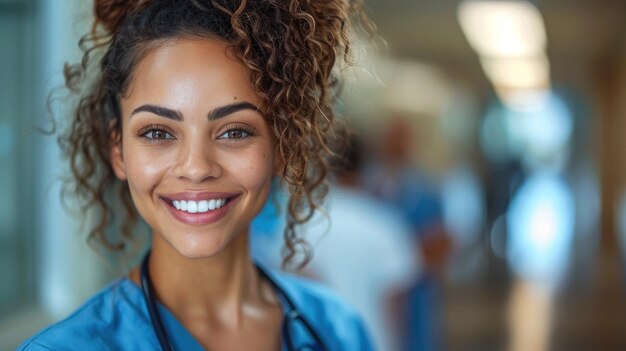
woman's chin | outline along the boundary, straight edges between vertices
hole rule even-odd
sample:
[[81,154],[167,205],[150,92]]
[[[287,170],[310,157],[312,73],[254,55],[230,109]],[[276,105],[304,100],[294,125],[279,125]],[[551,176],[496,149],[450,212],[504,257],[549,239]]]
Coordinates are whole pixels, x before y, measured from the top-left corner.
[[247,243],[246,231],[238,228],[234,229],[227,226],[218,228],[192,228],[168,227],[162,226],[161,230],[153,231],[153,249],[159,250],[162,248],[169,252],[172,249],[177,252],[180,256],[191,259],[199,259],[213,257],[228,250],[230,254],[238,255],[238,251],[247,251],[246,241]]
[[200,259],[209,258],[215,256],[221,252],[221,250],[217,248],[213,249],[214,248],[207,248],[205,247],[201,248],[197,248],[179,247],[181,248],[176,248],[177,252],[182,256],[189,259]]
[[208,237],[205,236],[198,238],[192,234],[188,234],[187,237],[177,238],[175,240],[169,241],[171,246],[182,256],[191,259],[195,259],[208,258],[216,255],[223,251],[225,247],[225,242],[222,238]]

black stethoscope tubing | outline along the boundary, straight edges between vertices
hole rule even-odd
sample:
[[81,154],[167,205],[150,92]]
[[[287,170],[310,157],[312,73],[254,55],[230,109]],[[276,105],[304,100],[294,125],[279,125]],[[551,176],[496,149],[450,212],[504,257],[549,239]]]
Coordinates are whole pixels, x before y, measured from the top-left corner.
[[[286,292],[259,266],[255,265],[258,271],[272,286],[284,302],[287,309],[284,314],[284,318],[281,330],[287,341],[288,350],[296,350],[296,346],[293,343],[289,327],[289,323],[299,322],[313,338],[316,344],[306,344],[299,350],[327,350],[326,346],[319,335],[307,320],[298,310],[293,302]],[[143,260],[141,266],[141,287],[147,306],[152,326],[156,334],[163,351],[172,351],[173,349],[170,341],[157,308],[153,287],[148,270],[148,264],[150,253],[148,251]]]
[[147,306],[151,322],[160,344],[163,351],[172,351],[173,349],[168,337],[159,313],[157,309],[156,301],[154,297],[154,292],[152,282],[149,275],[148,268],[148,264],[150,253],[149,251],[143,259],[141,267],[141,284],[142,290]]

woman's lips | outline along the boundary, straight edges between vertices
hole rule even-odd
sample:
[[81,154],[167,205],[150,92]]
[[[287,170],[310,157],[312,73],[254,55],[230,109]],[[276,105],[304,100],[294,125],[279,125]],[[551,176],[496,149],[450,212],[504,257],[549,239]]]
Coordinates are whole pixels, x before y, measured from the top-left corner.
[[[240,194],[226,193],[179,193],[167,195],[161,198],[169,211],[175,219],[186,224],[197,225],[201,225],[213,223],[218,221],[226,215],[230,209],[240,198]],[[174,201],[178,202],[178,207],[181,207],[181,202],[193,202],[197,204],[203,201],[217,200],[219,199],[226,199],[225,203],[219,208],[202,212],[198,212],[192,213],[187,210],[181,209],[177,209],[174,205]]]

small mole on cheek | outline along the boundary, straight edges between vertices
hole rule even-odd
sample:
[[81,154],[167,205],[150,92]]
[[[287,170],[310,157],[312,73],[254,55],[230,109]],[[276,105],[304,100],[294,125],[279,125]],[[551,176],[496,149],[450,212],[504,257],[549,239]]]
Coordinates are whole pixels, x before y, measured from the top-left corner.
[[237,97],[235,96],[234,95],[233,100],[237,100]]

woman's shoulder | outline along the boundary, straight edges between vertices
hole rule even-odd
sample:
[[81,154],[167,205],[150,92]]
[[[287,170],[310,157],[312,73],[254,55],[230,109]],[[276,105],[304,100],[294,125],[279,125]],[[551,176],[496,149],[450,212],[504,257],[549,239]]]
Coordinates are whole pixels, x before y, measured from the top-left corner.
[[138,342],[142,343],[145,348],[151,338],[137,336],[151,332],[142,302],[139,288],[126,278],[122,278],[111,284],[92,297],[68,317],[40,331],[25,341],[17,349],[21,351],[42,350],[102,350],[121,349],[122,344],[126,347],[134,345],[139,346]]
[[298,310],[309,323],[316,328],[319,334],[323,336],[329,347],[334,350],[371,350],[372,348],[368,333],[360,316],[355,309],[329,288],[317,282],[288,273],[271,270],[271,275],[276,282],[288,295]]

